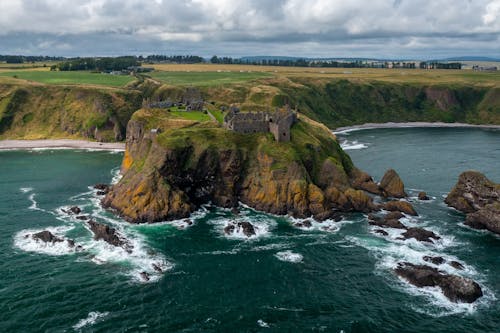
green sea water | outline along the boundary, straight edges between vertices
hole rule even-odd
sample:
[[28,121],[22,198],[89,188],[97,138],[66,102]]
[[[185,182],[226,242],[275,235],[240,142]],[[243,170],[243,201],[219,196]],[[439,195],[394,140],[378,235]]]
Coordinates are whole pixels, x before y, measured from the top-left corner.
[[[496,182],[500,182],[500,131],[472,129],[382,129],[346,133],[338,136],[356,164],[379,180],[387,168],[395,168],[404,180],[412,202],[420,214],[419,218],[406,220],[405,224],[422,226],[439,234],[442,240],[433,245],[396,240],[398,233],[392,230],[387,238],[375,235],[363,214],[347,214],[342,222],[313,223],[311,230],[296,229],[290,219],[264,214],[242,207],[239,217],[228,211],[208,206],[202,208],[192,217],[193,225],[187,228],[181,221],[151,225],[130,225],[100,208],[99,201],[91,185],[116,179],[122,153],[57,150],[0,152],[0,332],[430,332],[500,332],[500,238],[486,232],[473,230],[463,226],[463,215],[445,206],[442,200],[463,170],[478,169]],[[480,283],[485,295],[472,305],[450,303],[438,290],[413,288],[391,273],[398,261],[422,262],[423,255],[439,255],[462,263],[466,268],[460,272],[445,264],[441,269],[472,278]],[[64,214],[60,209],[75,205],[82,207],[83,213],[117,228],[134,246],[132,254],[94,240],[82,222]],[[43,246],[24,235],[47,229],[59,236],[73,239],[83,249],[78,252],[62,243],[55,246]],[[257,236],[251,239],[240,236],[225,237],[223,227],[233,220],[248,220],[257,226]],[[425,190],[434,200],[419,203],[414,197],[419,190]],[[142,281],[140,274],[146,271],[151,281]],[[162,267],[163,274],[154,270],[152,264]]]

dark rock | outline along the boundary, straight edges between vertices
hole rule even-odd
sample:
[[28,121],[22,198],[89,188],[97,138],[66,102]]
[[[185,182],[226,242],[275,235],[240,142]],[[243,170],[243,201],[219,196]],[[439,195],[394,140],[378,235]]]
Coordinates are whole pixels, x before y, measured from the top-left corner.
[[379,185],[384,195],[384,196],[388,197],[403,198],[407,196],[404,189],[404,184],[399,176],[395,170],[389,168],[384,175]]
[[381,235],[386,236],[388,236],[388,233],[384,230],[380,229],[376,229],[374,232]]
[[419,192],[418,195],[418,200],[425,201],[429,200],[431,199],[427,196],[426,192]]
[[431,256],[424,256],[423,259],[425,261],[430,262],[436,265],[441,265],[441,264],[445,263],[445,259],[439,256],[435,257]]
[[107,191],[109,189],[109,185],[101,183],[97,183],[99,184],[95,184],[93,188],[99,190],[103,191]]
[[464,266],[460,263],[456,261],[451,261],[450,260],[449,265],[458,270],[463,270],[464,268]]
[[432,242],[433,242],[433,238],[434,240],[438,240],[441,238],[431,231],[426,230],[421,228],[408,228],[407,231],[402,234],[403,239],[408,239],[413,238],[419,241]]
[[336,218],[334,217],[338,215],[339,214],[332,210],[326,210],[322,212],[314,215],[314,219],[321,222],[326,220]]
[[100,196],[105,195],[108,193],[105,191],[97,191],[96,194]]
[[332,217],[335,222],[339,222],[343,220],[343,215],[339,213],[335,213],[333,217]]
[[56,236],[50,232],[46,230],[39,232],[31,235],[33,239],[42,241],[46,243],[50,243],[63,242],[63,239]]
[[229,235],[233,233],[234,233],[235,229],[235,225],[233,224],[228,224],[224,229],[224,233],[227,235]]
[[405,201],[389,201],[382,205],[382,206],[385,210],[392,211],[397,211],[402,212],[406,214],[414,216],[418,216],[418,214],[415,210],[411,204]]
[[140,273],[141,278],[145,281],[149,281],[150,279],[149,274],[146,272],[144,271]]
[[87,223],[94,234],[94,240],[102,240],[114,246],[124,248],[127,252],[131,252],[132,247],[129,243],[124,240],[120,238],[115,228],[113,228],[105,224],[102,224],[92,220],[88,220]]
[[75,243],[74,240],[68,239],[67,240],[68,246],[72,248],[75,247]]
[[308,228],[312,227],[312,224],[310,220],[307,220],[303,221],[303,223],[304,227]]
[[471,303],[473,302],[483,295],[482,291],[479,285],[473,280],[455,275],[444,274],[435,268],[424,265],[416,265],[407,262],[403,263],[400,263],[395,270],[395,273],[417,287],[440,287],[444,295],[453,302],[462,302]]
[[63,212],[70,215],[74,214],[76,215],[81,213],[81,209],[77,206],[72,206],[74,207],[70,207],[68,210],[62,209]]
[[374,221],[370,221],[369,224],[381,227],[387,227],[399,229],[406,229],[406,226],[401,223],[400,221],[396,220],[391,220],[379,219],[381,220]]
[[81,245],[77,245],[75,249],[77,252],[78,250],[78,252],[83,250],[83,247]]
[[237,215],[241,214],[240,213],[240,211],[237,207],[233,207],[231,210],[232,214]]
[[245,221],[243,222],[238,222],[238,227],[242,228],[244,234],[248,237],[252,236],[256,234],[255,231],[254,226],[250,223]]
[[84,215],[79,215],[75,217],[76,219],[81,220],[88,220],[89,218],[88,216]]
[[390,212],[384,216],[384,220],[398,220],[405,217],[400,211],[392,211]]
[[154,263],[152,263],[152,266],[154,270],[160,273],[163,273],[163,271],[160,266]]
[[184,222],[184,223],[189,226],[193,225],[193,221],[189,219],[186,219],[182,221]]

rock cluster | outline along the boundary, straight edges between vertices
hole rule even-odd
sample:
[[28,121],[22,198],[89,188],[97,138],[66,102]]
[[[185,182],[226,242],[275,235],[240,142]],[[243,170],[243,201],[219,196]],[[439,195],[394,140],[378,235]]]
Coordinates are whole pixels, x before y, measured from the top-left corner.
[[86,222],[90,229],[94,235],[94,240],[102,240],[112,245],[117,247],[121,247],[130,253],[132,250],[132,245],[127,242],[124,238],[119,235],[115,228],[113,228],[108,225],[99,223],[92,220]]
[[417,287],[439,287],[445,296],[453,302],[459,302],[472,303],[484,294],[478,283],[470,279],[459,276],[444,273],[433,267],[425,265],[417,265],[406,262],[399,264],[395,271],[395,273]]
[[500,234],[500,184],[496,184],[477,171],[466,171],[460,175],[457,183],[448,195],[445,200],[448,205],[466,214],[465,224],[477,229],[486,229],[495,233]]

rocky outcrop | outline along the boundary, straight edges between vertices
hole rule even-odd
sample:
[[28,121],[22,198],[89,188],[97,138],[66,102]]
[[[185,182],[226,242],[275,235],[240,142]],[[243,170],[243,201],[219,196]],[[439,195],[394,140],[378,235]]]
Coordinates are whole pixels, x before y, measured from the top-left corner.
[[52,243],[61,242],[65,241],[63,239],[56,236],[49,231],[45,230],[31,235],[34,240],[39,240],[46,243]]
[[399,264],[395,271],[396,274],[417,287],[440,287],[444,295],[453,302],[460,302],[471,303],[475,301],[483,295],[481,288],[478,283],[470,279],[455,275],[452,275],[441,272],[437,269],[426,265],[417,265],[406,262]]
[[427,193],[422,191],[418,193],[418,200],[425,201],[426,201],[430,200],[429,195],[428,197]]
[[389,211],[395,211],[402,212],[409,215],[414,216],[418,216],[418,214],[414,208],[409,202],[403,201],[390,201],[381,205],[381,209],[382,208]]
[[402,239],[408,239],[413,238],[419,241],[424,242],[428,242],[433,243],[434,240],[438,240],[441,238],[434,233],[434,232],[420,228],[412,227],[413,228],[409,228],[403,233],[402,234]]
[[232,234],[241,232],[247,237],[251,237],[256,235],[255,228],[250,222],[242,221],[244,222],[230,223],[224,228],[224,233],[227,235],[232,235]]
[[92,220],[87,222],[87,224],[94,235],[94,240],[102,240],[112,245],[117,247],[121,247],[130,253],[132,249],[132,245],[127,242],[124,238],[119,235],[115,228],[113,228],[105,224],[102,224]]
[[394,169],[388,169],[380,182],[379,186],[384,196],[389,197],[399,198],[403,198],[407,196],[404,188],[404,184],[400,177]]
[[[378,209],[371,197],[364,191],[356,188],[354,184],[362,173],[354,167],[348,155],[344,153],[330,132],[302,120],[294,125],[295,135],[290,143],[277,143],[264,134],[248,135],[234,133],[215,126],[190,124],[189,129],[174,127],[167,133],[153,136],[147,129],[148,123],[138,118],[130,121],[127,131],[127,146],[122,167],[123,177],[119,183],[111,187],[102,202],[105,207],[113,208],[128,221],[138,223],[186,218],[201,205],[210,202],[221,207],[232,208],[240,202],[259,210],[274,214],[306,218],[313,216],[317,220],[335,218],[336,212],[349,211],[369,212]],[[176,124],[164,123],[165,129]],[[365,177],[364,185],[371,181]]]
[[477,171],[466,171],[460,175],[457,183],[448,195],[445,200],[448,205],[466,214],[465,224],[477,229],[486,229],[495,233],[500,234],[500,184],[496,184]]

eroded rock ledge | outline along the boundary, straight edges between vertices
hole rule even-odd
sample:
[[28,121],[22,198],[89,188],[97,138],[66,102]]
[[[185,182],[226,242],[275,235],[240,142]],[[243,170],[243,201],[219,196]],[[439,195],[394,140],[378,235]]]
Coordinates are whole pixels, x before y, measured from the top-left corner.
[[486,229],[495,233],[500,234],[500,184],[496,184],[477,171],[466,171],[460,175],[457,183],[448,195],[445,200],[448,205],[466,214],[465,224],[477,229]]

